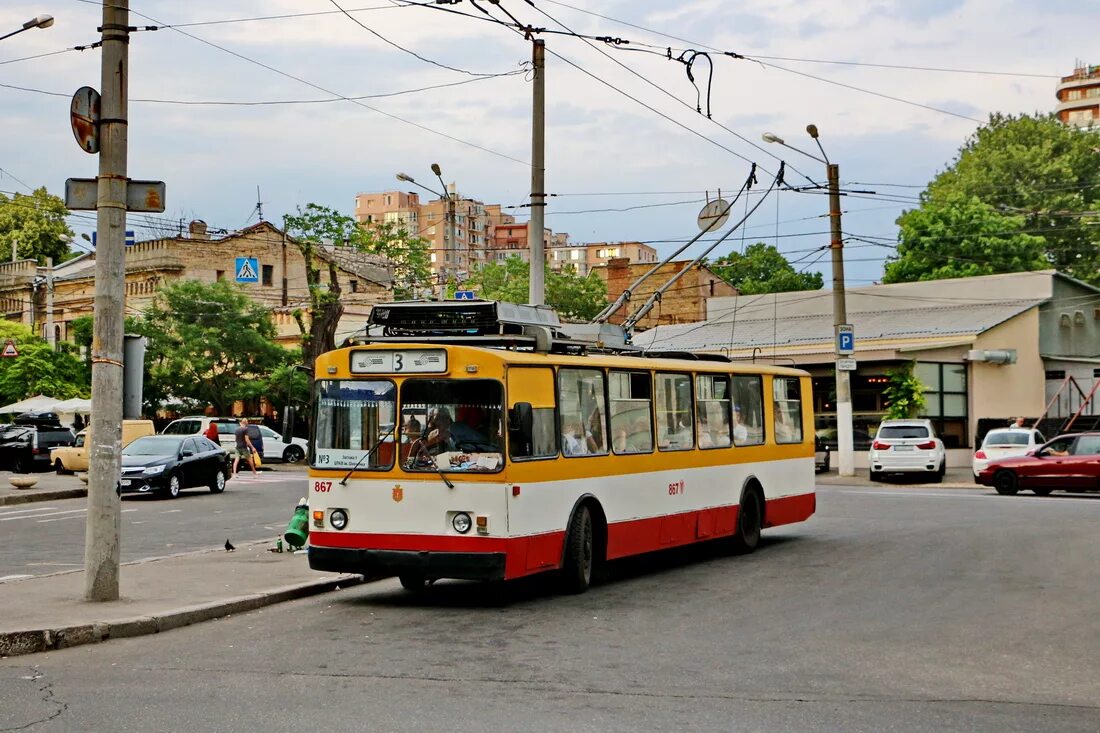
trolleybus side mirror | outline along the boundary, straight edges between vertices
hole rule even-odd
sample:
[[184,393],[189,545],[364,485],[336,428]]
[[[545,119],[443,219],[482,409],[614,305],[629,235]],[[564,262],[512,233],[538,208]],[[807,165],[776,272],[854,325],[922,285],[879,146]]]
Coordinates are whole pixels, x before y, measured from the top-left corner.
[[527,402],[516,402],[509,412],[508,424],[512,446],[512,454],[516,456],[531,456],[533,439],[533,410],[531,404]]

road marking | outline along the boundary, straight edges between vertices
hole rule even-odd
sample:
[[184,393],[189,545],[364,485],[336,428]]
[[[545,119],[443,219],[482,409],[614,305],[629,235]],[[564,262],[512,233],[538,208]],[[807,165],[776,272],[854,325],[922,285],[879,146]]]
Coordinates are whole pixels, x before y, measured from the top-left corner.
[[159,513],[165,514],[170,513],[175,513],[182,512],[182,509],[171,509],[169,510],[164,510]]
[[35,577],[30,574],[17,574],[13,575],[0,576],[0,582],[11,580],[23,579]]
[[[38,523],[46,523],[66,520],[67,519],[80,519],[84,517],[78,516],[64,516],[51,519],[38,519]],[[124,509],[119,513],[125,513],[134,512],[138,509]],[[29,517],[32,518],[38,518],[36,517]]]
[[83,567],[83,563],[48,562],[34,562],[25,564],[29,567]]
[[21,516],[0,517],[0,521],[9,521],[21,519],[36,519],[41,517],[87,512],[86,508],[81,508],[83,509],[61,511]]
[[34,508],[0,512],[0,517],[21,514],[56,510],[56,507],[36,507]]

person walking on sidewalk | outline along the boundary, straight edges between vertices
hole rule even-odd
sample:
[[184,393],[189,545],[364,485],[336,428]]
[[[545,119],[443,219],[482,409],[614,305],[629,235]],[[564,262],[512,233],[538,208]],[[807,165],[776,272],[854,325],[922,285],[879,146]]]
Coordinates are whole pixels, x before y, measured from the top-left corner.
[[258,475],[252,456],[253,447],[248,434],[248,419],[241,419],[239,427],[234,431],[236,453],[233,461],[232,472],[235,477],[238,473],[239,464],[242,458],[247,462],[254,475]]
[[263,435],[260,429],[259,425],[253,423],[246,420],[247,435],[252,449],[259,457],[260,461],[254,461],[254,468],[257,463],[262,465],[262,460],[264,456]]

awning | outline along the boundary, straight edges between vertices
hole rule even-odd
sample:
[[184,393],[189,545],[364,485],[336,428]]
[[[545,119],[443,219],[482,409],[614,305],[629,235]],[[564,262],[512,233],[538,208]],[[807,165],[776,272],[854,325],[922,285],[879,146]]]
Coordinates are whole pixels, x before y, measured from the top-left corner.
[[76,398],[67,400],[58,402],[50,409],[55,412],[64,413],[71,413],[90,414],[92,404],[90,399]]
[[37,395],[21,401],[0,407],[0,414],[15,414],[28,412],[51,411],[60,401],[54,398],[43,395]]

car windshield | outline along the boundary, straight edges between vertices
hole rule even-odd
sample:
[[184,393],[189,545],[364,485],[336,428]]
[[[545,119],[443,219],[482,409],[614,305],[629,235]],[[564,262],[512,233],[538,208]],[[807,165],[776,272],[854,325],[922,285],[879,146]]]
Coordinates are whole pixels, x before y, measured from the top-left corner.
[[138,438],[123,449],[123,453],[127,455],[136,455],[149,456],[178,454],[183,438],[178,438],[157,436]]
[[451,380],[411,379],[404,383],[401,390],[402,411],[399,431],[402,465],[407,470],[434,470],[486,472],[499,470],[503,464],[503,388],[500,382],[488,380]]
[[930,437],[928,427],[920,425],[896,425],[892,426],[881,426],[877,437],[883,439],[899,439],[926,438]]
[[1029,439],[1029,433],[1020,431],[998,430],[994,430],[987,434],[983,442],[983,447],[996,446],[1024,446],[1028,445]]
[[[393,382],[386,380],[323,380],[316,383],[315,401],[316,411],[314,465],[321,468],[351,469],[358,466],[360,470],[385,470],[393,465],[392,435],[396,412],[396,390]],[[376,449],[366,458],[371,448]]]

